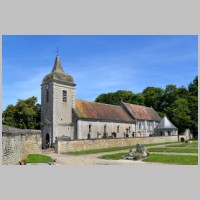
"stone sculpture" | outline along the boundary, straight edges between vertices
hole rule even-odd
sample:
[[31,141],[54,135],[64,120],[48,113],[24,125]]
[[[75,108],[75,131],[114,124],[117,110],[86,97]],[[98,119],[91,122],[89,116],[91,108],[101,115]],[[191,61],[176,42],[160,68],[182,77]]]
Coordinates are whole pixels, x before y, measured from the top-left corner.
[[145,158],[149,157],[149,153],[147,152],[146,147],[139,144],[137,144],[136,147],[136,151],[129,150],[128,156],[124,157],[124,159],[131,160],[143,160]]

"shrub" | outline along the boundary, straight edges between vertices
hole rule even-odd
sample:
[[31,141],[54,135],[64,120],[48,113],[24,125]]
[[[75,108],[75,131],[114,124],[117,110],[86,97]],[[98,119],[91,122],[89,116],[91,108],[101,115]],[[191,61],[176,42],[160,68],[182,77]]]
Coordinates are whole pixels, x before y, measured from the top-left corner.
[[188,140],[185,140],[185,143],[189,143]]

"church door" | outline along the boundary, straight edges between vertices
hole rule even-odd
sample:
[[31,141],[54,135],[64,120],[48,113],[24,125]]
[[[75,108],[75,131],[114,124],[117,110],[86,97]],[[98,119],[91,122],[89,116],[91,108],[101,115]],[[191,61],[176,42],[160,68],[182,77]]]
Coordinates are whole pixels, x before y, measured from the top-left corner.
[[50,146],[50,137],[48,132],[46,135],[46,148],[49,148]]

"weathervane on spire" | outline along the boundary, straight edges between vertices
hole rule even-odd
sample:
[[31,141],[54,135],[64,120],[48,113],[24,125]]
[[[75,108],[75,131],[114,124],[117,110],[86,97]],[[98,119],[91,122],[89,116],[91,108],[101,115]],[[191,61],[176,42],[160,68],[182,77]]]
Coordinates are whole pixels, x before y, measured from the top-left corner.
[[59,48],[59,47],[57,47],[57,54],[58,56]]

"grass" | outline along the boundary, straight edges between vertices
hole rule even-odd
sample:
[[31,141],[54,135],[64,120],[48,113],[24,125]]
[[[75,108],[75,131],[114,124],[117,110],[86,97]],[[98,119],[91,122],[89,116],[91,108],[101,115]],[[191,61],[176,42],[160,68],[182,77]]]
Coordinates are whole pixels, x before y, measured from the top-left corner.
[[148,151],[151,152],[166,152],[181,153],[198,153],[198,149],[194,149],[193,147],[193,149],[185,148],[149,148]]
[[183,143],[179,144],[181,143],[176,144],[166,145],[166,147],[196,147],[197,149],[198,145],[198,142],[196,141],[191,142],[193,143]]
[[161,154],[163,155],[159,154],[151,154],[150,157],[143,160],[145,162],[149,162],[166,163],[176,164],[187,165],[198,165],[198,156],[175,155]]
[[128,153],[116,153],[118,154],[114,154],[104,155],[99,158],[105,159],[118,160],[123,158],[123,156],[128,156]]
[[190,144],[186,143],[182,143],[184,144],[177,144],[167,145],[164,147],[186,147]]
[[[105,152],[109,152],[123,150],[136,148],[136,145],[134,145],[130,146],[117,147],[105,148],[99,149],[87,150],[79,151],[67,152],[64,154],[76,155],[91,154],[101,153]],[[147,147],[148,146],[153,146],[165,144],[170,144],[173,142],[169,142],[165,143],[161,143],[147,144],[141,144]]]
[[43,163],[52,162],[52,158],[48,156],[40,154],[29,154],[26,159],[26,162],[29,163]]
[[[198,156],[182,155],[178,155],[158,154],[151,154],[149,158],[144,159],[143,161],[148,162],[166,163],[173,164],[191,165],[198,165]],[[119,160],[123,158],[123,156],[127,156],[129,154],[127,153],[119,153],[117,154],[113,154],[101,156],[100,158],[104,159]]]

